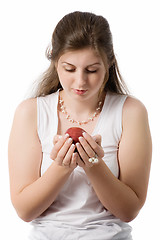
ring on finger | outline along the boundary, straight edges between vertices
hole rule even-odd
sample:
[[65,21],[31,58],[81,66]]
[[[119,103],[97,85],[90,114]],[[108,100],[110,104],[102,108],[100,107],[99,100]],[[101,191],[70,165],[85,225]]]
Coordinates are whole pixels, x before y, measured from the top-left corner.
[[98,163],[99,162],[97,154],[95,154],[95,156],[88,159],[89,162],[93,164]]

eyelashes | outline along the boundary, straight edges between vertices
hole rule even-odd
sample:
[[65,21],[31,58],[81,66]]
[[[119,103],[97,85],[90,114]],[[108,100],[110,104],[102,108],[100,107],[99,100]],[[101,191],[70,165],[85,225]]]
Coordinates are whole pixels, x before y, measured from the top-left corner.
[[74,72],[76,70],[72,69],[65,69],[65,71],[70,72]]
[[96,70],[91,70],[93,71],[89,70],[86,70],[86,72],[91,73],[96,73],[98,71]]
[[[85,71],[88,73],[96,73],[98,71],[96,70],[91,70],[93,71],[86,69]],[[75,69],[65,69],[65,71],[70,72],[75,72]]]

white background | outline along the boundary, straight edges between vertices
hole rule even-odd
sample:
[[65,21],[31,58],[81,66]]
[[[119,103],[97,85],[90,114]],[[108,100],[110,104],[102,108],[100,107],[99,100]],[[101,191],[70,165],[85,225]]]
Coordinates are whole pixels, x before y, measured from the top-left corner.
[[18,218],[10,202],[7,151],[8,139],[14,112],[16,107],[26,96],[28,90],[34,81],[48,66],[49,64],[45,57],[45,52],[46,48],[50,42],[53,30],[58,21],[66,14],[74,10],[87,11],[102,15],[108,19],[113,36],[115,52],[118,60],[121,72],[130,89],[132,94],[141,100],[145,105],[148,111],[153,143],[153,156],[151,173],[147,199],[146,203],[139,215],[131,224],[133,228],[133,238],[136,240],[158,239],[159,235],[160,195],[159,187],[160,147],[160,95],[159,91],[160,83],[159,69],[160,47],[160,26],[159,1],[153,0],[148,1],[136,0],[89,1],[85,0],[74,1],[68,0],[64,1],[38,0],[6,0],[0,2],[0,86],[1,90],[0,97],[0,197],[0,231],[3,239],[8,239],[25,240],[30,226]]

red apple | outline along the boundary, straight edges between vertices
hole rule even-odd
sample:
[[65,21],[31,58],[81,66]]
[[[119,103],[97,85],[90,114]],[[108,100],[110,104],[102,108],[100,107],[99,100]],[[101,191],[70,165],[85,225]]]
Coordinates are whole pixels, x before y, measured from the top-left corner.
[[77,127],[72,127],[70,128],[65,132],[68,133],[71,138],[73,139],[73,143],[75,144],[80,141],[77,139],[81,136],[83,136],[82,133],[86,131],[85,130],[81,128]]

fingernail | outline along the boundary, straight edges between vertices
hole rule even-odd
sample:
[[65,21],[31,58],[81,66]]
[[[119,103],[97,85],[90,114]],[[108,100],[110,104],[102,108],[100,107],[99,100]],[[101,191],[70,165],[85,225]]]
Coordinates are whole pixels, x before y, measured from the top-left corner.
[[82,141],[83,141],[83,137],[79,137],[79,140]]
[[83,132],[82,134],[85,138],[87,136],[86,132]]
[[69,143],[73,142],[72,141],[72,138],[70,138],[66,141]]
[[66,139],[70,136],[69,135],[67,132],[64,137],[64,139]]

